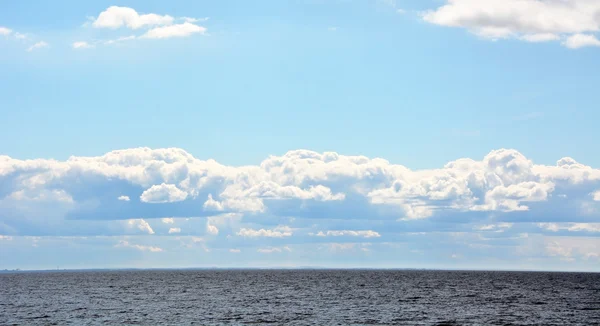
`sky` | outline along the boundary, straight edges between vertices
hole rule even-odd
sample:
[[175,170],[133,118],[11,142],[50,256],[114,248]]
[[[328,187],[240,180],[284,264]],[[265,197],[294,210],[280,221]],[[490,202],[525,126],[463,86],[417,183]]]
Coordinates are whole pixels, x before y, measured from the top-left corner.
[[416,268],[600,271],[600,169],[597,88],[600,83],[600,4],[595,0],[456,0],[132,1],[25,1],[0,1],[0,269],[250,267]]

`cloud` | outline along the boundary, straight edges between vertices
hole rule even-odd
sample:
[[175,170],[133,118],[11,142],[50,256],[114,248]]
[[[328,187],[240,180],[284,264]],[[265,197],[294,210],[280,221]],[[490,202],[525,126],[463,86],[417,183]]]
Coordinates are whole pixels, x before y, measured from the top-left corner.
[[145,34],[140,37],[144,38],[157,39],[161,39],[177,37],[186,37],[196,33],[203,34],[206,32],[206,28],[187,22],[184,23],[166,26],[158,27],[148,30]]
[[135,244],[132,244],[125,240],[121,240],[115,247],[133,248],[142,251],[157,252],[161,252],[165,251],[162,248],[153,246],[147,246]]
[[491,224],[483,225],[475,227],[475,230],[483,231],[504,232],[504,231],[513,227],[514,223],[500,223],[496,224]]
[[600,47],[600,41],[594,35],[584,34],[576,34],[567,38],[567,39],[563,44],[567,47],[573,49],[577,49],[585,47]]
[[140,198],[141,201],[147,203],[166,203],[182,201],[186,199],[188,195],[186,192],[181,190],[174,185],[163,183],[159,185],[154,185],[143,192]]
[[[111,6],[99,14],[97,18],[92,18],[92,26],[96,28],[105,28],[116,29],[124,27],[134,30],[145,29],[144,33],[140,35],[123,36],[116,39],[107,40],[102,43],[106,45],[119,43],[139,38],[154,39],[161,39],[177,37],[186,37],[195,34],[205,34],[207,29],[194,23],[208,20],[208,18],[197,18],[185,17],[177,18],[167,15],[162,15],[153,13],[143,14],[138,13],[135,9],[127,7]],[[175,23],[176,20],[180,20],[184,23]],[[77,42],[88,44],[83,42]]]
[[600,190],[595,192],[592,195],[594,201],[600,201]]
[[[574,37],[580,34],[597,32],[600,28],[600,3],[596,1],[584,0],[555,1],[545,0],[489,0],[485,1],[471,0],[447,0],[445,4],[435,9],[424,12],[422,16],[425,21],[437,25],[464,28],[481,37],[490,39],[515,38],[531,42],[541,42],[557,40],[563,35]],[[573,48],[568,40],[565,45]],[[583,42],[589,44],[590,38]]]
[[190,23],[204,22],[209,20],[209,17],[198,18],[188,17],[181,17],[179,19],[184,21]]
[[44,48],[49,46],[49,44],[43,41],[40,41],[30,46],[27,50],[29,52],[33,51],[34,50]]
[[14,239],[11,236],[1,235],[0,236],[0,241],[11,241]]
[[[380,158],[341,155],[333,152],[320,153],[306,150],[293,150],[279,156],[270,156],[257,165],[237,167],[224,165],[212,160],[201,160],[181,149],[173,148],[163,149],[135,148],[114,151],[95,157],[72,157],[63,161],[40,159],[22,160],[0,155],[0,234],[18,235],[59,234],[106,234],[122,232],[122,226],[107,224],[101,228],[94,224],[104,221],[142,219],[151,223],[153,219],[159,219],[190,218],[189,224],[196,218],[202,218],[191,228],[203,234],[210,231],[204,218],[222,234],[238,234],[243,237],[284,237],[328,230],[369,230],[380,233],[376,223],[385,223],[386,229],[427,231],[469,222],[468,231],[478,226],[505,223],[594,223],[600,220],[600,203],[593,198],[600,187],[600,171],[567,156],[550,165],[536,164],[521,153],[512,149],[493,150],[480,159],[460,158],[435,169],[413,170]],[[288,221],[292,216],[300,223],[310,218],[319,221],[340,220],[345,224],[320,224],[316,227],[296,232],[297,227]],[[213,219],[215,215],[236,217],[222,224]],[[131,201],[114,200],[128,193]]]
[[172,218],[162,218],[161,221],[166,224],[172,224],[174,223],[174,219]]
[[555,41],[560,39],[560,36],[555,34],[549,33],[541,33],[537,34],[530,34],[521,36],[521,39],[530,42],[535,43],[544,42]]
[[574,232],[600,232],[600,223],[537,223],[538,227],[549,231],[556,232],[563,230]]
[[267,237],[278,238],[289,237],[293,235],[292,229],[287,226],[279,226],[272,230],[268,229],[261,229],[257,230],[245,228],[240,229],[236,234],[243,237],[249,237],[253,238],[258,237]]
[[95,46],[86,42],[80,41],[81,42],[77,42],[73,43],[73,49],[89,49],[94,47]]
[[120,201],[130,201],[130,198],[128,196],[122,195],[117,198]]
[[116,29],[125,26],[131,29],[138,29],[145,26],[168,25],[173,24],[174,18],[168,15],[148,14],[138,14],[136,10],[126,7],[112,6],[100,13],[93,23],[92,25],[97,28],[107,28]]
[[281,253],[285,251],[287,252],[291,252],[292,251],[291,248],[290,248],[286,246],[282,247],[275,247],[259,248],[256,252],[268,254],[275,253]]
[[129,35],[131,36],[127,36],[116,38],[118,39],[104,41],[104,44],[107,45],[119,43],[136,39],[136,36],[134,35]]
[[207,233],[211,234],[216,235],[219,233],[219,229],[214,225],[213,225],[208,222],[207,221],[206,229]]
[[130,229],[137,229],[147,234],[153,234],[155,233],[149,224],[143,219],[132,219],[127,221],[127,224]]
[[239,253],[242,251],[239,249],[229,249],[229,252],[232,253]]
[[563,260],[571,262],[580,259],[599,261],[600,259],[600,241],[596,238],[592,238],[580,237],[576,238],[572,237],[549,237],[544,238],[545,246],[545,250],[548,255],[561,258]]
[[75,49],[81,49],[92,48],[95,46],[83,41],[73,42],[72,47]]
[[13,31],[11,29],[4,27],[0,26],[0,35],[6,36],[10,35]]
[[333,237],[345,236],[360,237],[367,238],[378,237],[382,236],[379,233],[371,230],[358,231],[346,230],[331,230],[329,231],[325,231],[327,232],[320,231],[316,234],[310,234],[312,235],[322,237],[332,236]]
[[170,234],[179,233],[181,232],[181,228],[170,228],[168,232]]

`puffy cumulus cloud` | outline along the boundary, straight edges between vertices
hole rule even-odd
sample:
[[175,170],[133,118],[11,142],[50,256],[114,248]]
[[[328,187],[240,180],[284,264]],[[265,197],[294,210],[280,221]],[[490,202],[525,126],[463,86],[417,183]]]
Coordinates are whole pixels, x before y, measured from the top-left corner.
[[600,47],[600,41],[594,35],[584,34],[576,34],[567,38],[563,44],[567,47],[573,49],[577,49],[585,47]]
[[131,248],[136,249],[142,251],[157,252],[161,252],[165,251],[162,248],[154,246],[148,246],[136,244],[132,244],[128,241],[126,240],[120,240],[117,245],[114,246],[116,247]]
[[155,185],[144,191],[140,197],[140,201],[148,203],[164,203],[177,202],[182,201],[186,199],[188,195],[186,192],[181,190],[174,185],[163,183],[159,185]]
[[148,223],[143,219],[132,219],[125,222],[130,229],[136,229],[146,234],[152,234],[156,233],[154,231]]
[[141,36],[142,38],[159,39],[178,37],[186,37],[196,33],[200,34],[204,34],[206,32],[206,28],[187,22],[173,25],[168,26],[158,27],[148,30],[145,34]]
[[345,236],[360,237],[367,238],[380,237],[381,235],[377,232],[370,230],[352,231],[354,230],[330,230],[325,232],[321,231],[315,234],[309,234],[312,235],[322,237],[332,236],[333,237]]
[[117,198],[120,201],[130,201],[130,198],[129,197],[125,195],[122,195]]
[[166,25],[173,24],[174,18],[168,15],[160,15],[151,13],[149,14],[139,14],[136,10],[126,7],[112,6],[100,13],[93,23],[93,26],[97,28],[113,28],[113,29],[125,26],[132,29],[138,29],[145,26]]
[[172,224],[174,223],[174,219],[172,218],[162,218],[161,221],[166,224]]
[[168,233],[170,234],[179,233],[181,232],[181,228],[169,228]]
[[[164,218],[163,222],[170,223],[172,218],[212,217],[216,215],[244,217],[251,223],[258,221],[266,225],[291,224],[282,220],[287,217],[365,221],[360,225],[353,225],[352,229],[372,230],[372,221],[405,220],[395,225],[426,225],[435,228],[427,219],[443,219],[448,222],[469,220],[478,225],[490,223],[488,217],[492,214],[497,216],[496,222],[597,222],[600,217],[597,192],[600,187],[600,171],[568,157],[562,158],[554,165],[537,165],[518,151],[509,149],[494,150],[481,159],[460,158],[437,169],[412,170],[379,158],[340,155],[332,152],[319,153],[305,150],[294,150],[279,156],[271,156],[258,165],[236,167],[223,165],[213,160],[201,160],[181,149],[174,148],[160,149],[136,148],[113,151],[97,157],[71,157],[64,161],[39,159],[20,160],[0,155],[0,233],[18,234],[36,229],[51,232],[48,228],[60,225],[62,230],[77,221],[118,220]],[[288,230],[263,227],[258,230],[223,224],[211,220],[209,224],[219,229],[263,236],[292,233]],[[50,213],[59,222],[47,225],[44,221]],[[203,221],[196,228],[203,231],[207,224]],[[341,227],[330,225],[322,228],[334,230]]]
[[488,0],[484,1],[474,0],[446,0],[445,4],[435,9],[424,12],[422,16],[425,21],[430,23],[444,26],[464,28],[481,37],[490,39],[515,38],[531,42],[541,42],[558,40],[564,37],[569,37],[563,45],[572,48],[595,44],[593,36],[583,33],[594,33],[600,31],[600,2],[593,0]]
[[257,230],[248,228],[242,228],[236,233],[238,236],[254,238],[259,237],[265,237],[278,238],[289,237],[293,235],[292,229],[287,226],[279,226],[273,229],[261,229]]
[[[105,45],[113,44],[131,40],[138,38],[155,39],[162,39],[178,37],[187,37],[196,34],[205,34],[206,28],[195,23],[205,20],[186,17],[176,18],[169,15],[163,15],[151,13],[145,14],[138,13],[135,9],[127,7],[112,6],[101,12],[91,25],[96,28],[104,28],[117,29],[123,27],[135,30],[142,29],[147,29],[144,33],[140,35],[123,36],[116,39],[104,41]],[[82,46],[76,48],[83,48],[84,42],[78,42],[73,45],[78,44]],[[183,23],[175,23],[176,20],[183,20]]]
[[29,52],[33,51],[34,50],[49,47],[49,44],[43,41],[40,41],[30,46],[27,50]]
[[600,191],[597,191],[593,193],[592,196],[594,201],[600,201]]

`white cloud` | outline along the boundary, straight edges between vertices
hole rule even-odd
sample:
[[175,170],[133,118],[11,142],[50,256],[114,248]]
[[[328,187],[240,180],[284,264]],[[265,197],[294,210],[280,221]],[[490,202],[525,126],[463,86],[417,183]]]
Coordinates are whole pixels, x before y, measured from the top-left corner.
[[157,252],[161,252],[165,251],[162,248],[153,246],[147,246],[136,244],[132,244],[125,240],[121,240],[115,247],[119,247],[132,248],[142,251]]
[[118,39],[104,41],[104,44],[107,45],[119,43],[136,39],[136,36],[134,35],[129,35],[131,36],[127,36],[116,38]]
[[27,50],[29,52],[33,51],[34,50],[44,48],[49,46],[48,43],[44,42],[45,41],[40,41],[30,46]]
[[143,219],[131,219],[126,222],[129,228],[132,229],[137,229],[147,234],[153,234],[155,233],[149,224]]
[[600,232],[600,223],[537,223],[538,227],[547,230],[551,231],[556,232],[563,230],[574,232]]
[[321,231],[320,231],[316,234],[309,234],[312,235],[321,237],[334,236],[332,237],[345,236],[361,237],[365,238],[380,237],[380,233],[370,230],[352,231],[354,230],[330,230],[325,232]]
[[598,238],[586,237],[544,237],[545,249],[546,255],[557,257],[565,261],[586,260],[592,259],[597,260],[600,258],[600,242]]
[[2,235],[0,235],[0,241],[10,241],[14,239],[10,236]]
[[6,36],[10,35],[13,31],[11,29],[4,27],[0,26],[0,35]]
[[120,201],[130,201],[130,198],[128,196],[124,195],[120,196],[117,199]]
[[271,230],[269,229],[259,229],[259,230],[244,228],[240,229],[236,234],[243,237],[269,237],[278,238],[289,237],[293,235],[292,229],[287,226],[279,226]]
[[[96,220],[141,218],[204,217],[219,214],[242,214],[244,218],[271,219],[313,216],[317,218],[377,220],[420,219],[441,216],[450,221],[469,213],[476,226],[486,222],[491,212],[501,216],[508,214],[534,222],[577,222],[584,216],[589,221],[599,217],[598,203],[593,195],[600,187],[600,169],[592,168],[566,156],[551,166],[535,164],[516,150],[506,149],[494,150],[481,159],[460,158],[436,169],[412,170],[384,159],[342,155],[334,152],[319,153],[305,150],[294,150],[279,156],[270,156],[258,165],[236,167],[223,165],[213,160],[200,160],[179,148],[160,149],[136,148],[110,152],[96,157],[72,157],[64,161],[40,159],[20,160],[0,155],[0,183],[4,196],[0,201],[0,210],[15,216],[27,216],[27,227],[16,219],[1,220],[10,234],[33,230],[48,232],[46,228],[60,225],[43,223],[49,214],[55,215],[57,220]],[[113,200],[124,193],[141,193],[140,201],[130,201],[126,206]],[[245,226],[245,233],[284,234],[285,230],[255,230]],[[223,226],[228,230],[241,230],[239,224]],[[369,224],[351,227],[369,230]],[[221,225],[211,221],[211,225],[222,229]]]
[[513,224],[514,223],[499,223],[497,224],[491,224],[483,225],[475,227],[475,230],[484,231],[503,232],[508,229],[512,228]]
[[198,18],[188,17],[181,17],[180,19],[186,22],[191,23],[204,22],[209,20],[209,17]]
[[292,251],[290,247],[285,246],[283,247],[275,247],[259,248],[256,252],[269,254],[274,253],[280,253],[285,251],[290,252]]
[[136,10],[127,7],[111,6],[99,14],[99,15],[92,25],[97,28],[111,28],[113,29],[125,26],[132,29],[138,29],[145,26],[168,25],[173,24],[174,18],[168,15],[160,15],[151,13],[149,14],[139,14]]
[[180,190],[176,185],[163,183],[159,185],[154,185],[143,192],[140,198],[142,202],[151,203],[164,203],[177,202],[182,201],[186,199],[188,195],[185,191]]
[[530,34],[524,35],[520,38],[523,40],[534,43],[544,42],[555,41],[560,39],[560,36],[556,34],[550,33],[541,33],[537,34]]
[[176,37],[186,37],[196,33],[203,34],[206,32],[206,28],[187,22],[184,23],[166,26],[158,27],[151,29],[141,36],[142,38],[159,39],[169,38]]
[[[27,39],[27,35],[25,34],[21,34],[23,33],[16,32],[14,35],[15,38],[19,40],[23,40]],[[1,35],[1,31],[0,33]]]
[[214,200],[212,194],[209,194],[207,199],[205,203],[204,201],[203,207],[208,210],[215,211],[223,211],[224,209],[222,204],[218,201]]
[[595,192],[592,195],[594,201],[600,201],[600,190]]
[[172,224],[174,223],[174,219],[172,218],[162,218],[161,221],[166,224]]
[[239,249],[229,249],[229,252],[232,253],[239,253],[242,251]]
[[170,228],[168,231],[169,234],[179,233],[181,232],[181,228]]
[[[438,25],[464,28],[481,37],[493,39],[515,37],[526,41],[537,42],[556,40],[563,34],[570,35],[600,31],[600,2],[593,0],[568,0],[564,1],[544,0],[447,0],[445,4],[435,9],[424,12],[422,17],[427,22]],[[569,41],[564,45],[569,46]]]
[[207,221],[206,227],[206,231],[210,234],[217,235],[219,233],[219,229],[214,225],[213,225],[208,222]]
[[586,47],[600,47],[600,41],[594,35],[584,34],[576,34],[567,38],[567,39],[564,43],[565,46],[572,49],[576,49]]
[[73,42],[72,47],[75,49],[81,49],[92,48],[95,46],[83,41]]
[[73,197],[63,190],[55,190],[57,189],[49,190],[43,189],[39,190],[31,189],[23,189],[14,192],[8,195],[7,198],[17,201],[49,202],[53,202],[74,203]]

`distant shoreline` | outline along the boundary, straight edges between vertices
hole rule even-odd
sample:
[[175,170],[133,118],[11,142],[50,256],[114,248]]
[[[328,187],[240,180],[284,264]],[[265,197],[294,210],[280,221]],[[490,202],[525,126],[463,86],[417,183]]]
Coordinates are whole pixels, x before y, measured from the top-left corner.
[[593,274],[600,273],[600,271],[573,271],[551,270],[508,270],[464,269],[438,269],[416,268],[366,268],[362,267],[358,268],[342,268],[320,267],[295,267],[291,268],[281,267],[192,267],[188,268],[96,268],[74,269],[43,269],[19,270],[15,269],[11,270],[8,269],[0,270],[0,274],[35,273],[77,272],[107,272],[148,271],[391,271],[442,272],[500,272],[557,273],[588,273]]

